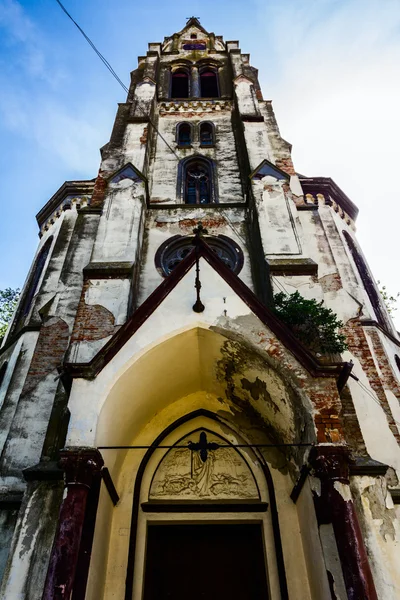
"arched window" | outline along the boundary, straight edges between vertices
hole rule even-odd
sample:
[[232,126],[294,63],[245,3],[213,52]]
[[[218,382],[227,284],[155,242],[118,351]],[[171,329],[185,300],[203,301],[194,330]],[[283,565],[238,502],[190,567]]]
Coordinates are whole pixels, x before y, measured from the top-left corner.
[[201,97],[206,98],[212,98],[219,97],[218,82],[217,75],[216,71],[210,68],[206,68],[200,72],[200,77]]
[[177,144],[182,147],[189,146],[191,145],[191,127],[189,123],[181,123],[177,125]]
[[400,373],[400,357],[396,354],[394,358],[395,358],[396,365]]
[[38,255],[30,279],[23,296],[13,325],[12,332],[20,325],[22,325],[24,319],[28,314],[40,280],[53,240],[53,236],[51,236],[45,243]]
[[200,126],[200,145],[203,146],[213,146],[215,142],[214,141],[214,128],[212,124],[207,122],[205,123],[201,123]]
[[1,387],[7,370],[8,364],[7,360],[6,362],[3,363],[0,369],[0,389]]
[[189,98],[189,75],[187,71],[183,69],[178,69],[172,73],[171,94],[171,98]]
[[380,295],[368,266],[364,258],[358,248],[355,242],[348,232],[342,231],[343,235],[346,241],[366,291],[375,313],[376,319],[383,328],[390,330],[392,329],[390,322],[385,313]]
[[185,203],[190,204],[207,204],[211,202],[211,188],[212,182],[210,165],[207,161],[201,160],[193,160],[186,165],[185,174],[185,194],[184,192]]

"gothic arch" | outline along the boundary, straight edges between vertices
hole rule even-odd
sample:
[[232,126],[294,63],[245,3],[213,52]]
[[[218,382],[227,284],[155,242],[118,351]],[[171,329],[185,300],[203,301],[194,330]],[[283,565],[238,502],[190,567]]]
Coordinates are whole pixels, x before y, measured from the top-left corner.
[[218,202],[217,182],[215,162],[208,158],[200,154],[196,154],[181,160],[178,166],[177,191],[177,195],[181,202],[187,204],[212,204]]
[[[140,523],[142,479],[150,459],[159,461],[156,448],[170,435],[178,435],[178,428],[186,424],[192,432],[196,427],[192,423],[196,417],[207,418],[222,429],[207,428],[226,438],[227,431],[233,431],[237,440],[252,444],[315,440],[315,432],[310,409],[306,407],[300,396],[295,398],[290,388],[290,372],[284,382],[262,354],[254,355],[249,341],[236,335],[232,338],[227,330],[211,330],[205,325],[177,332],[148,346],[124,369],[114,370],[113,380],[107,383],[98,376],[98,384],[104,397],[99,402],[100,411],[93,428],[96,433],[94,445],[101,448],[105,446],[135,444],[151,446],[148,450],[101,450],[123,504],[114,511],[104,488],[100,500],[88,586],[92,595],[87,596],[90,600],[100,597],[101,590],[97,586],[106,585],[109,594],[118,580],[120,586],[125,582],[127,560],[130,555],[128,585],[137,585],[133,570],[137,539],[133,534],[130,540],[116,537],[119,530],[129,531],[135,527],[141,527],[139,538],[143,541],[143,521]],[[253,451],[268,489],[269,516],[280,510],[289,510],[289,520],[282,523],[275,518],[270,523],[276,566],[274,585],[280,585],[284,599],[283,543],[285,550],[285,561],[290,560],[286,553],[291,551],[287,522],[298,531],[296,508],[289,499],[294,480],[288,475],[303,463],[304,449],[274,448]],[[107,549],[111,579],[106,574],[103,585],[98,572],[105,572],[105,557],[103,548]],[[235,377],[226,382],[225,374],[235,368],[231,360],[235,360],[239,370]],[[118,552],[119,575],[114,573],[114,556]],[[288,570],[289,587],[294,585],[293,571]],[[266,396],[256,396],[265,384],[267,392]],[[269,402],[272,409],[266,414],[261,414]],[[280,530],[284,526],[284,538],[279,542]],[[297,414],[284,412],[289,405]],[[75,411],[74,404],[70,405],[73,421]],[[132,599],[128,586],[127,598]],[[301,416],[306,411],[310,418]],[[296,431],[291,429],[296,421]],[[273,378],[267,383],[267,375]],[[269,464],[274,468],[271,475]]]
[[[127,567],[125,600],[131,600],[133,593],[133,588],[139,516],[140,510],[141,490],[145,473],[151,459],[156,451],[157,446],[161,445],[169,435],[184,424],[192,422],[200,417],[204,417],[216,423],[221,423],[231,429],[232,425],[227,425],[224,420],[208,410],[200,409],[182,417],[169,426],[154,440],[141,461],[135,480],[133,498],[128,561]],[[281,599],[288,600],[288,592],[279,521],[274,485],[269,466],[260,452],[254,450],[259,465],[266,482],[270,507],[273,533]],[[205,430],[205,427],[200,427],[199,430]]]
[[36,258],[18,307],[9,335],[13,333],[23,325],[29,313],[43,273],[50,251],[53,241],[53,236],[50,236],[44,243]]

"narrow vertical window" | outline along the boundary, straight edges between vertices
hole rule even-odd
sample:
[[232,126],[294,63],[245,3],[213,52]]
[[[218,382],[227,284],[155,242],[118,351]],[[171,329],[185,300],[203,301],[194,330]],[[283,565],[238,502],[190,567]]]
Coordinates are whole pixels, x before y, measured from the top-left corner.
[[23,324],[25,318],[28,314],[30,310],[45,264],[49,254],[53,239],[52,235],[45,243],[38,256],[35,262],[34,268],[24,294],[21,300],[12,328],[11,333],[13,333],[19,326]]
[[200,145],[203,146],[213,146],[214,144],[214,129],[212,124],[210,123],[201,123],[200,126]]
[[399,371],[400,374],[400,357],[396,354],[394,358],[395,358],[396,365]]
[[0,369],[0,389],[1,387],[7,370],[8,364],[7,360],[6,362],[3,363]]
[[188,204],[208,204],[211,200],[211,176],[209,164],[204,161],[196,161],[189,163],[186,169],[185,186],[185,202]]
[[345,231],[342,231],[343,235],[346,241],[362,281],[366,292],[374,310],[376,318],[379,323],[383,328],[391,330],[391,324],[385,313],[380,295],[376,287],[373,277],[365,260],[352,237]]
[[182,123],[177,125],[177,145],[183,147],[192,145],[191,144],[191,126],[187,123]]
[[183,69],[179,69],[172,73],[171,94],[171,98],[189,98],[189,77],[188,72]]
[[203,70],[200,74],[201,97],[206,98],[212,98],[219,97],[218,83],[217,74],[214,70],[208,68]]

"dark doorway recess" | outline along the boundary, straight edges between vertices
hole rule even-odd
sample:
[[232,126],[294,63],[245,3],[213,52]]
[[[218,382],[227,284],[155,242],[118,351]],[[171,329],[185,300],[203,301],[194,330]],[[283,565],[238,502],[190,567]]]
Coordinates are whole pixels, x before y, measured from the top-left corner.
[[203,524],[173,525],[149,525],[148,532],[144,600],[232,600],[268,600],[268,596],[261,524]]

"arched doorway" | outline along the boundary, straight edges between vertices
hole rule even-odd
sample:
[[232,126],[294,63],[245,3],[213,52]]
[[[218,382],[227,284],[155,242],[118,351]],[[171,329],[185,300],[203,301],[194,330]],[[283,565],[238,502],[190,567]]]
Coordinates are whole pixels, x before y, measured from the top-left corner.
[[[282,378],[249,343],[237,337],[230,339],[227,331],[214,331],[199,326],[176,334],[149,348],[120,372],[112,382],[106,383],[107,370],[93,384],[103,396],[99,403],[100,413],[97,420],[95,445],[100,448],[121,500],[115,508],[103,487],[100,497],[86,597],[90,600],[144,600],[148,544],[157,546],[157,531],[148,538],[148,527],[182,525],[249,525],[237,537],[252,545],[262,538],[267,588],[265,597],[271,600],[286,598],[283,581],[287,578],[288,592],[299,600],[310,600],[305,557],[303,551],[296,506],[290,499],[294,481],[289,474],[291,460],[302,460],[296,448],[287,451],[276,448],[237,448],[255,478],[260,493],[260,497],[217,498],[218,502],[210,502],[211,498],[189,498],[189,506],[177,513],[178,498],[157,497],[151,490],[151,484],[164,456],[182,440],[186,443],[189,438],[198,444],[201,432],[205,430],[209,443],[221,439],[234,446],[241,443],[255,445],[277,441],[288,442],[313,434],[312,421],[302,401]],[[182,543],[192,532],[183,529],[176,533]],[[154,511],[154,503],[175,505]],[[204,511],[204,504],[218,504],[212,511]],[[217,536],[223,529],[215,530],[215,546],[221,543]],[[231,512],[226,506],[227,500],[236,505]],[[259,551],[254,564],[262,564]],[[103,450],[104,446],[122,448]]]
[[[187,598],[188,590],[194,600],[212,597],[228,598],[232,600],[259,600],[273,598],[287,598],[287,588],[274,486],[266,462],[237,433],[215,415],[205,410],[199,410],[180,419],[165,430],[157,439],[143,458],[135,481],[125,599],[140,598],[147,600],[163,597],[179,600]],[[188,584],[198,579],[196,586]]]

